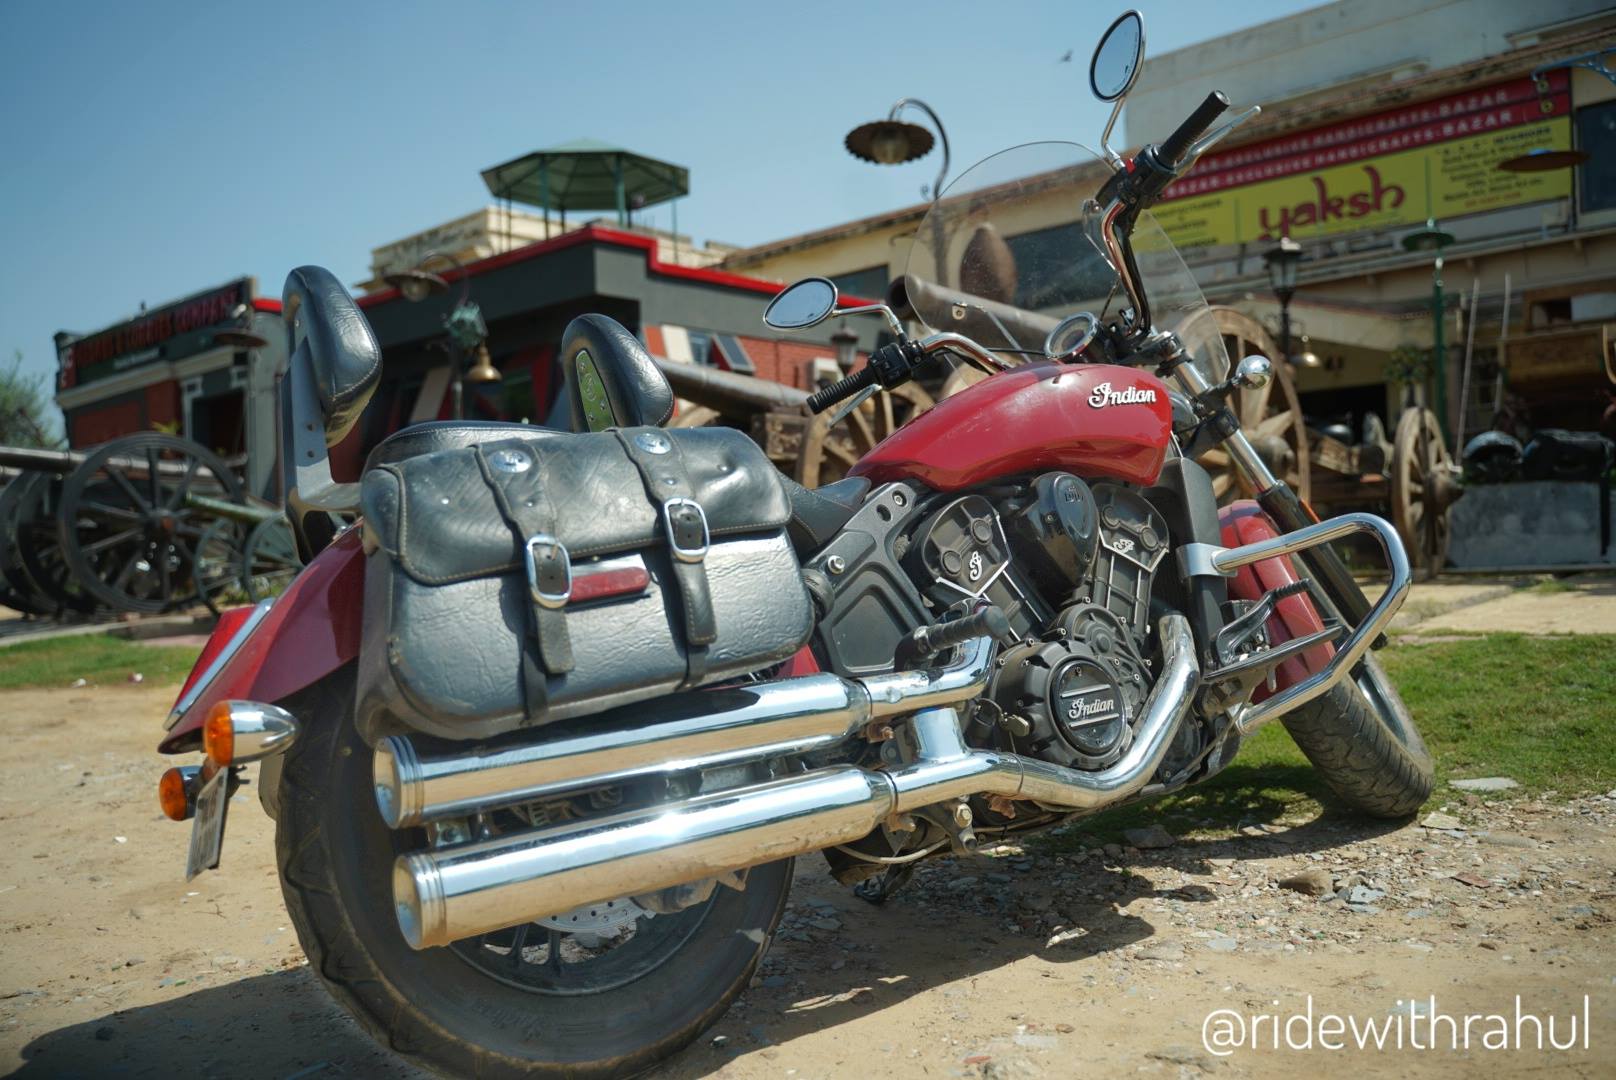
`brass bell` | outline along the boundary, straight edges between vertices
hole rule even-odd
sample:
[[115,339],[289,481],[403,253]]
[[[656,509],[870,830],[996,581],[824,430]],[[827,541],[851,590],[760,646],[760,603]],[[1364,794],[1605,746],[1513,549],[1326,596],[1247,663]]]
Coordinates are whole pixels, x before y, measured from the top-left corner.
[[486,345],[480,344],[477,347],[475,364],[465,373],[464,380],[473,383],[499,382],[502,378],[502,373],[492,365]]

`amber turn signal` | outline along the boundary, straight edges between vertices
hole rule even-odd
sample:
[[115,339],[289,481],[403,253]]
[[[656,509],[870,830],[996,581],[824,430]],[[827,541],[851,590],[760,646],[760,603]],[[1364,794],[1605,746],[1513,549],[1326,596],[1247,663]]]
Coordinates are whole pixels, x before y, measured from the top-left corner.
[[231,701],[219,701],[210,710],[202,727],[203,747],[206,754],[217,766],[224,767],[231,765],[234,755],[235,732],[232,716]]
[[158,788],[159,804],[164,815],[174,821],[188,820],[194,813],[194,803],[191,793],[192,785],[191,780],[197,771],[194,767],[170,767],[160,777]]

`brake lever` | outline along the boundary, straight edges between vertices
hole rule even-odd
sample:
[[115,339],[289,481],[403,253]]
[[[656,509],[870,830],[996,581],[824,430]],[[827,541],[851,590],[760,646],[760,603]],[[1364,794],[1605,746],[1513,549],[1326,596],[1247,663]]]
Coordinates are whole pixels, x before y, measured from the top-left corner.
[[827,423],[827,428],[832,428],[882,388],[879,384],[872,384],[851,397],[831,416]]
[[1209,132],[1192,144],[1178,170],[1181,175],[1190,170],[1201,155],[1232,132],[1237,127],[1261,113],[1261,105],[1253,105],[1248,109],[1234,117],[1219,127]]

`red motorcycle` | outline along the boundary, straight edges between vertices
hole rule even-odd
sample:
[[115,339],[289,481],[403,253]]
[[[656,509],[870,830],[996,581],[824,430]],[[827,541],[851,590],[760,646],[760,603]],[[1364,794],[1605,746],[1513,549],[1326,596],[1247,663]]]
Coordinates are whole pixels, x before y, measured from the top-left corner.
[[[1392,526],[1367,514],[1316,521],[1241,433],[1227,398],[1270,377],[1268,360],[1247,357],[1233,373],[1193,276],[1146,212],[1168,184],[1252,111],[1216,127],[1228,103],[1215,93],[1171,137],[1128,160],[1056,142],[1022,146],[983,161],[942,194],[921,226],[894,304],[843,309],[829,280],[799,281],[772,300],[764,320],[783,331],[865,311],[886,319],[891,336],[862,369],[813,396],[820,411],[967,365],[981,377],[878,445],[844,480],[812,492],[781,478],[738,431],[663,431],[674,397],[640,344],[610,320],[585,315],[569,327],[561,350],[575,432],[462,422],[414,425],[381,442],[357,485],[333,482],[325,451],[357,421],[381,362],[363,318],[331,275],[305,267],[286,286],[292,357],[283,384],[283,470],[306,569],[278,600],[225,615],[174,708],[162,752],[203,751],[202,764],[165,773],[159,791],[169,816],[194,820],[188,872],[218,865],[229,793],[256,760],[260,800],[274,818],[283,897],[316,973],[377,1039],[433,1068],[453,1073],[624,1076],[653,1066],[713,1024],[750,979],[784,909],[795,856],[822,852],[836,878],[877,904],[902,887],[917,863],[1198,783],[1227,766],[1252,730],[1278,717],[1346,804],[1384,818],[1412,814],[1431,792],[1432,761],[1373,651],[1410,586],[1409,565]],[[1142,23],[1131,11],[1108,30],[1090,68],[1095,94],[1120,106],[1142,57]],[[1372,606],[1328,545],[1357,532],[1380,542],[1390,576]],[[1197,455],[1220,445],[1258,497],[1220,508]],[[1066,221],[1029,244],[1003,244],[1030,222]]]

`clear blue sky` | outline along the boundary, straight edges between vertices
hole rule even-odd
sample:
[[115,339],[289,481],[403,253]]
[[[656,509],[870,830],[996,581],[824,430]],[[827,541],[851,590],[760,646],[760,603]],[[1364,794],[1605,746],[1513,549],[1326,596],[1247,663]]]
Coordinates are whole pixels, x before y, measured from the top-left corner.
[[[1087,55],[1122,2],[716,3],[352,4],[296,0],[266,5],[56,2],[0,5],[0,191],[4,200],[0,285],[0,361],[22,349],[26,371],[54,372],[54,331],[99,329],[134,312],[245,273],[257,276],[261,294],[278,295],[288,269],[322,263],[350,284],[365,278],[370,249],[489,202],[478,170],[535,149],[587,135],[690,167],[692,194],[678,206],[681,232],[749,245],[917,201],[939,159],[885,168],[857,162],[841,148],[843,134],[907,94],[928,100],[948,124],[957,172],[990,152],[1037,138],[1096,143],[1104,112],[1086,90]],[[1297,0],[1250,0],[1240,5],[1142,0],[1151,53],[1163,52],[1311,6]],[[668,227],[666,207],[652,211],[652,224]]]

